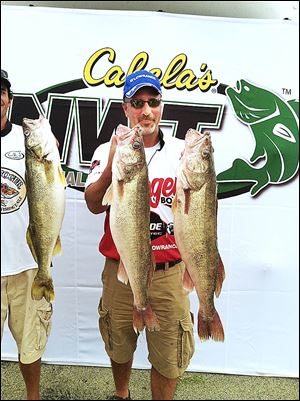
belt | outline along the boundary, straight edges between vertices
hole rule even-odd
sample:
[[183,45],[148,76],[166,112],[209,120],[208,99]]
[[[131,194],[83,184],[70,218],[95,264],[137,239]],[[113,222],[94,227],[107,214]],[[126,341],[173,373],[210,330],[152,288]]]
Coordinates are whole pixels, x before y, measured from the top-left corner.
[[172,267],[181,262],[182,261],[180,258],[179,260],[171,261],[173,262],[157,263],[155,269],[156,270],[167,270],[167,269]]

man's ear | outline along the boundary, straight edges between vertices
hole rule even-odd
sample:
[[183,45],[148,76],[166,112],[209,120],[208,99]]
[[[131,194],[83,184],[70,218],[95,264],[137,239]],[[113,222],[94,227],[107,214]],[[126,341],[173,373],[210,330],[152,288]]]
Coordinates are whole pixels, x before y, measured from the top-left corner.
[[122,104],[123,110],[127,118],[128,118],[127,111],[128,104],[127,106],[127,104],[123,102]]

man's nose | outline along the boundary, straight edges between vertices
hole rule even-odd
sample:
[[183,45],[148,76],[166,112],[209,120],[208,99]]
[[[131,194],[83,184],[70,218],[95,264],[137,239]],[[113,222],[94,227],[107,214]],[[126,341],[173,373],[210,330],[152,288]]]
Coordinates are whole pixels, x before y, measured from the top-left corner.
[[147,102],[146,101],[143,107],[143,111],[142,111],[145,116],[149,116],[151,113],[151,108]]

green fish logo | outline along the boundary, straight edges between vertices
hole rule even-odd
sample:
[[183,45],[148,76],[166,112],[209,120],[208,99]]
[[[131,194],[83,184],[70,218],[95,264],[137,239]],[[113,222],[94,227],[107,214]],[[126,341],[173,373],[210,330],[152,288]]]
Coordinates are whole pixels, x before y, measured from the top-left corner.
[[[287,182],[296,175],[299,167],[299,101],[293,100],[288,102],[272,92],[263,88],[254,85],[245,80],[237,81],[237,88],[227,87],[226,92],[237,119],[248,126],[254,137],[256,145],[254,152],[249,161],[238,158],[233,161],[232,167],[218,174],[217,179],[219,189],[228,182],[233,182],[237,183],[246,182],[250,183],[250,192],[251,196],[255,196],[264,188],[271,184],[279,184]],[[259,161],[259,167],[255,166]]]

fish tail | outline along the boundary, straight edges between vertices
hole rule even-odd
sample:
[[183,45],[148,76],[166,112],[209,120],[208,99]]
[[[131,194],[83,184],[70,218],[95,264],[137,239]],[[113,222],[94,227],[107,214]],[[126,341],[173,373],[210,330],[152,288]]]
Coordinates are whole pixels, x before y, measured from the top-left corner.
[[199,310],[198,317],[198,335],[200,339],[200,341],[204,341],[208,340],[210,336],[209,329],[208,321],[204,319],[200,311]]
[[146,308],[142,310],[138,310],[136,306],[134,306],[133,313],[133,326],[136,333],[140,332],[144,329],[145,325],[146,327],[149,331],[159,331],[160,327],[159,322],[155,313],[152,309],[152,307],[148,304]]
[[144,320],[143,319],[143,315],[141,310],[138,310],[134,305],[133,312],[133,326],[134,330],[136,333],[137,334],[143,330],[145,326]]
[[223,342],[224,340],[224,332],[221,320],[216,310],[213,317],[214,318],[210,321],[209,322],[210,334],[211,338],[215,341],[219,341]]
[[40,275],[38,270],[32,285],[31,292],[32,299],[36,300],[40,300],[44,297],[48,302],[52,302],[53,301],[55,296],[54,291],[54,287],[52,278],[48,276],[44,275]]
[[205,341],[211,338],[215,341],[219,341],[223,342],[224,340],[224,332],[221,320],[216,310],[215,309],[213,317],[209,319],[204,319],[204,318],[199,310],[198,317],[198,333],[200,340],[201,341]]
[[158,319],[155,313],[152,309],[152,307],[148,304],[145,310],[144,309],[142,313],[143,315],[143,319],[148,330],[151,331],[159,331],[160,329],[160,327]]

